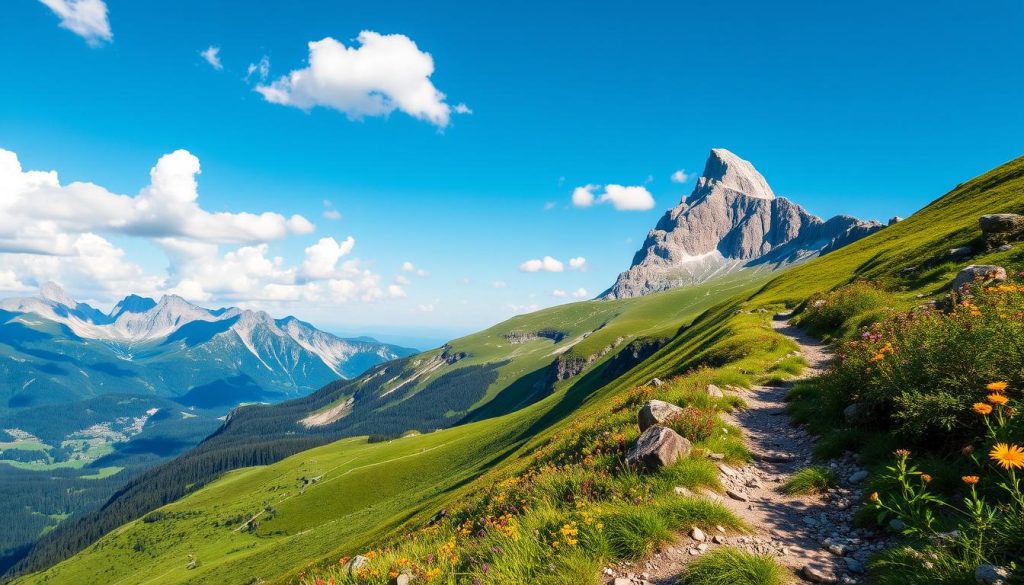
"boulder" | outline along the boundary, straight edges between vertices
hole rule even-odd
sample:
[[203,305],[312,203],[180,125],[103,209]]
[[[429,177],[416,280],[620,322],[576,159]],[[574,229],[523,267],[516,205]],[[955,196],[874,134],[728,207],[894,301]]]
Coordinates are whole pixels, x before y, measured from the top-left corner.
[[638,421],[639,427],[642,432],[655,425],[662,425],[671,419],[678,416],[682,413],[683,409],[673,404],[659,400],[651,400],[642,407],[638,414]]
[[953,289],[958,290],[964,286],[979,280],[988,283],[992,283],[1005,282],[1007,278],[1007,273],[1004,267],[993,265],[971,265],[962,269],[958,274],[953,283]]
[[955,260],[964,259],[969,257],[973,255],[973,249],[968,246],[959,247],[950,249],[948,254],[950,258]]
[[983,234],[1000,234],[1016,232],[1024,229],[1024,215],[1008,213],[1000,213],[998,214],[990,214],[982,216],[979,220],[980,227]]
[[665,383],[660,379],[656,377],[650,380],[647,384],[648,385],[656,388],[661,386]]
[[407,572],[403,572],[390,579],[389,585],[410,585],[412,582],[412,575]]
[[722,398],[725,396],[723,391],[720,388],[713,384],[709,384],[707,387],[706,392],[710,397],[715,398]]
[[669,428],[659,425],[654,425],[645,430],[627,454],[626,460],[629,465],[653,471],[674,464],[678,459],[688,456],[692,450],[691,442]]
[[369,563],[369,559],[361,555],[357,555],[348,561],[343,567],[343,572],[348,575],[354,574],[355,572]]
[[1008,583],[1010,573],[1007,569],[988,564],[983,564],[976,567],[974,574],[976,582],[981,585],[1004,585]]
[[816,566],[808,564],[801,569],[800,576],[807,581],[815,583],[836,583],[836,578],[823,567]]

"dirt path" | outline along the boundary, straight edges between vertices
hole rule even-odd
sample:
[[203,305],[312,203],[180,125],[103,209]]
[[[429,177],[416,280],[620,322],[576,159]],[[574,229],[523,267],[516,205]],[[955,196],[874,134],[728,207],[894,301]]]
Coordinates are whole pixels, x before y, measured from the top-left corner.
[[[729,545],[772,556],[802,579],[812,582],[853,584],[862,582],[863,562],[882,544],[871,541],[867,531],[851,527],[859,492],[856,487],[861,471],[849,456],[826,464],[836,472],[841,485],[824,496],[810,495],[788,496],[780,488],[797,471],[812,464],[813,437],[792,423],[785,410],[785,396],[793,383],[777,386],[760,386],[741,392],[749,407],[729,416],[741,428],[754,460],[751,464],[736,468],[720,464],[720,477],[728,495],[722,502],[753,529],[751,533],[732,535],[713,530],[702,543],[685,533],[674,543],[641,562],[611,569],[605,573],[615,585],[634,583],[675,584],[686,563],[716,546]],[[811,377],[821,372],[832,357],[828,347],[786,322],[788,315],[778,315],[772,322],[773,329],[795,341],[808,365],[800,378]]]

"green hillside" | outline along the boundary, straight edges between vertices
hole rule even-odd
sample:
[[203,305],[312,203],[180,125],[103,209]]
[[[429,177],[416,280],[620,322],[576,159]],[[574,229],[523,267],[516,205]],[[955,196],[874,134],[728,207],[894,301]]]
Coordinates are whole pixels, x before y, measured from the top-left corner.
[[[980,234],[976,223],[980,214],[1024,211],[1024,159],[1015,160],[964,184],[906,220],[851,245],[770,278],[742,278],[625,301],[577,303],[517,318],[490,330],[453,342],[448,350],[473,354],[457,363],[464,367],[508,360],[479,403],[497,404],[489,418],[418,436],[373,443],[354,437],[305,451],[268,466],[235,471],[170,505],[118,528],[76,556],[48,570],[17,580],[23,583],[294,583],[302,570],[399,539],[403,526],[420,526],[441,507],[455,508],[496,482],[525,471],[538,449],[566,433],[578,433],[612,414],[631,389],[653,378],[691,373],[692,381],[743,384],[784,375],[782,365],[791,345],[767,326],[770,315],[783,306],[795,307],[812,295],[858,279],[876,280],[894,292],[897,303],[909,306],[945,292],[959,268],[968,263],[995,263],[1017,271],[1024,267],[1021,248],[980,253],[969,260],[950,261],[947,250],[973,242]],[[609,344],[621,349],[640,336],[669,338],[652,355],[618,373],[612,350],[581,372],[554,386],[553,392],[522,408],[532,389],[515,385],[555,358],[556,345],[571,343],[589,330],[590,334],[564,352],[565,357],[598,355]],[[511,345],[506,335],[515,332],[561,331],[567,335],[557,343],[545,337]],[[303,489],[302,478],[320,478]],[[700,365],[714,368],[692,373]],[[641,481],[659,482],[657,475]]]

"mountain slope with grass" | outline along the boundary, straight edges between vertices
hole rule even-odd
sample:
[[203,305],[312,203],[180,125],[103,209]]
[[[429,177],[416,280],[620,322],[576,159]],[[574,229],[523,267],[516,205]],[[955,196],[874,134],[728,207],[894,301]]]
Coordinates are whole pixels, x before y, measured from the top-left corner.
[[[17,582],[196,583],[313,583],[320,578],[356,583],[385,583],[404,572],[442,582],[528,583],[600,582],[600,568],[623,559],[638,559],[690,526],[743,530],[741,522],[707,499],[677,496],[676,487],[698,490],[719,487],[713,463],[701,456],[714,453],[739,464],[749,455],[717,415],[742,404],[728,396],[717,398],[704,391],[708,384],[744,386],[786,378],[793,369],[789,358],[796,346],[769,326],[772,315],[783,308],[810,307],[832,290],[867,279],[884,292],[885,305],[860,303],[821,328],[832,333],[877,319],[884,310],[907,310],[931,300],[944,302],[954,277],[967,264],[997,264],[1014,273],[1024,267],[1020,247],[989,249],[982,240],[977,220],[984,214],[1024,211],[1024,159],[1018,159],[965,183],[906,220],[831,253],[761,282],[751,282],[691,307],[674,327],[648,322],[668,337],[656,350],[613,377],[605,377],[619,353],[606,353],[575,375],[556,382],[547,395],[521,408],[493,411],[492,416],[433,433],[377,442],[351,438],[299,453],[268,466],[236,470],[177,501],[117,528],[72,558]],[[635,411],[652,397],[693,409],[672,428],[693,441],[695,456],[651,473],[639,473],[621,463],[638,436]],[[537,337],[526,343],[553,343],[539,332],[560,331],[562,313],[527,315],[515,328],[515,340],[526,323]],[[750,574],[777,577],[775,568],[744,558]],[[711,583],[722,564],[710,559],[697,569]],[[592,335],[572,347],[608,347]],[[633,300],[640,303],[673,298],[674,291]],[[971,258],[950,254],[950,248],[971,248]]]

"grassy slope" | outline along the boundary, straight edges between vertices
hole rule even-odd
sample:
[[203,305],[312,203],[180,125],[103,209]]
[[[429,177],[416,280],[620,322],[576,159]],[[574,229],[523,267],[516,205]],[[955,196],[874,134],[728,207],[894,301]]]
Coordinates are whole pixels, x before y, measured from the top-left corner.
[[[354,552],[389,535],[404,519],[421,521],[445,502],[522,466],[531,450],[557,430],[566,414],[592,412],[616,394],[651,377],[681,372],[700,363],[721,364],[723,381],[744,381],[769,374],[771,362],[788,350],[785,340],[770,331],[766,323],[773,307],[799,304],[811,294],[863,277],[879,280],[900,291],[903,303],[917,302],[916,294],[940,294],[961,265],[941,260],[947,249],[966,244],[978,235],[977,218],[984,213],[1024,211],[1024,159],[1018,159],[963,185],[905,221],[837,252],[783,273],[757,291],[741,290],[709,309],[648,360],[610,384],[600,380],[599,367],[584,374],[539,403],[515,413],[419,437],[370,445],[353,438],[300,454],[272,466],[239,471],[162,510],[181,517],[149,524],[139,521],[124,526],[74,558],[46,572],[22,580],[27,583],[55,582],[166,583],[244,583],[256,575],[272,581],[286,581],[308,562]],[[275,506],[280,514],[250,535],[211,526],[215,520],[257,511],[275,498],[274,484],[293,492],[297,475],[315,475],[340,464],[316,486]],[[1016,249],[977,256],[973,263],[1000,263],[1012,258],[1018,264],[1020,252]],[[203,566],[189,572],[183,568],[189,551],[197,555]],[[910,277],[899,275],[903,268],[928,265]],[[142,541],[143,551],[133,552],[134,543]],[[469,481],[482,470],[488,470],[478,480]]]

